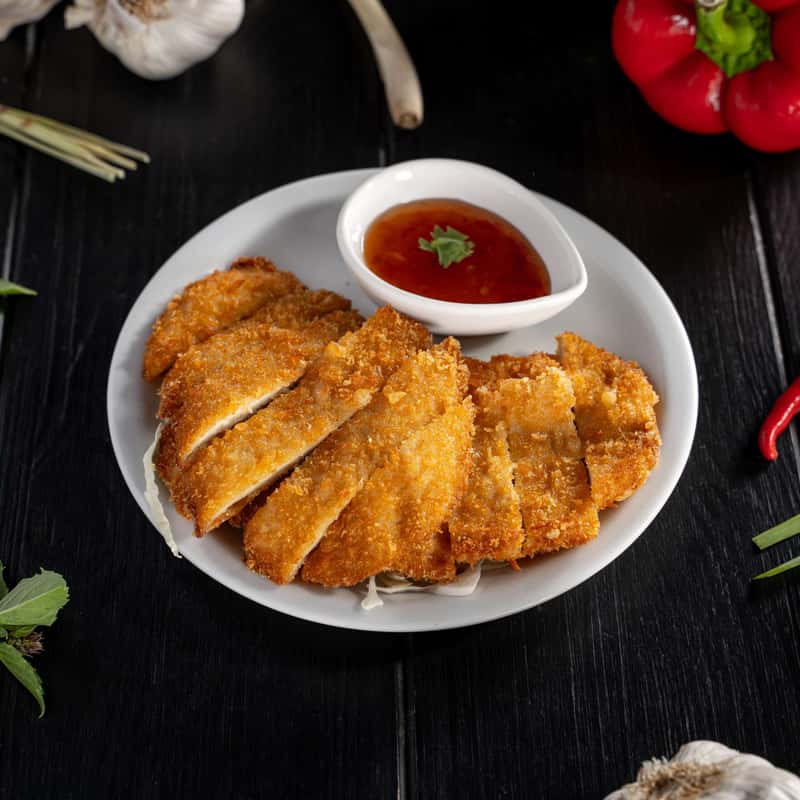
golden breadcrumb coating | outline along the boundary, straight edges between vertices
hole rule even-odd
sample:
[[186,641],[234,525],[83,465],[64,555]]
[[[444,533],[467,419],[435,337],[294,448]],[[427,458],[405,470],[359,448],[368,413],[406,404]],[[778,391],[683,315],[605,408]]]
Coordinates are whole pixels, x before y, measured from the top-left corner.
[[489,362],[466,358],[470,374],[469,386],[477,405],[476,430],[473,446],[472,468],[468,484],[461,503],[449,523],[452,547],[457,562],[474,564],[485,558],[503,561],[520,556],[524,538],[519,497],[514,485],[514,471],[507,440],[507,430],[503,421],[492,417],[483,406],[478,389],[483,386],[495,387],[500,380],[521,377],[534,377],[546,368],[558,364],[553,358],[543,353],[534,353],[528,356],[494,355]]
[[594,500],[601,509],[612,506],[628,497],[642,485],[658,461],[661,443],[655,412],[658,396],[640,367],[596,346],[573,333],[567,332],[558,337],[560,360],[571,378],[576,396],[575,415],[578,432],[583,442]]
[[551,356],[545,353],[535,352],[526,356],[514,356],[505,354],[495,355],[488,362],[468,357],[464,359],[470,371],[469,388],[472,393],[482,386],[492,386],[500,380],[508,378],[535,377],[545,369],[559,363]]
[[266,301],[303,287],[298,279],[290,273],[277,271],[271,263],[262,258],[240,258],[226,271],[217,271],[189,285],[169,302],[166,309],[155,323],[145,349],[143,371],[144,378],[149,381],[154,380],[172,365],[176,358],[194,344],[202,341],[252,313]]
[[275,399],[266,407],[213,441],[200,452],[178,482],[181,508],[191,509],[198,536],[213,529],[238,512],[257,494],[276,480],[369,401],[396,369],[419,349],[431,346],[430,333],[421,325],[399,314],[388,306],[380,309],[359,329],[326,346],[322,354],[309,368],[296,387]]
[[467,371],[461,359],[458,343],[451,338],[428,350],[420,351],[401,366],[365,408],[358,412],[314,450],[272,494],[247,525],[244,542],[246,563],[252,569],[267,576],[278,584],[292,581],[308,553],[315,547],[342,510],[358,492],[375,469],[381,466],[409,435],[462,399],[466,390]]
[[476,412],[475,433],[472,448],[472,465],[466,490],[461,502],[448,523],[453,553],[456,562],[474,564],[485,558],[502,561],[519,557],[524,539],[519,497],[514,486],[514,469],[509,450],[505,425],[501,420],[492,419],[482,406],[479,395]]
[[498,382],[495,389],[485,388],[478,390],[489,415],[504,422],[507,428],[509,449],[514,465],[515,487],[520,498],[525,535],[522,555],[529,556],[544,552],[573,547],[597,536],[599,525],[597,508],[592,499],[585,465],[582,460],[582,447],[575,428],[573,412],[575,398],[569,378],[559,366],[545,368],[536,378],[505,379]]
[[[351,311],[336,311],[299,330],[278,329],[266,323],[236,327],[216,335],[202,345],[213,345],[221,363],[216,370],[204,370],[201,379],[192,382],[183,381],[178,384],[182,390],[179,395],[171,397],[171,414],[169,423],[174,432],[179,464],[182,468],[191,455],[215,436],[251,415],[299,380],[312,360],[319,356],[327,343],[359,327],[362,321],[360,315]],[[182,357],[192,356],[190,351]]]
[[469,464],[474,412],[472,401],[468,398],[411,435],[371,477],[330,528],[318,547],[307,558],[302,573],[303,580],[328,586],[352,586],[371,576],[387,570],[397,571],[412,579],[445,582],[455,578],[455,564],[444,525],[464,490]]
[[334,311],[348,311],[351,302],[330,291],[311,291],[303,288],[265,303],[253,315],[200,343],[194,345],[179,357],[165,375],[160,388],[160,401],[158,417],[165,420],[172,418],[186,395],[192,388],[205,382],[210,374],[224,370],[231,355],[232,341],[258,335],[251,332],[253,328],[263,331],[272,326],[290,330],[302,329],[315,320]]

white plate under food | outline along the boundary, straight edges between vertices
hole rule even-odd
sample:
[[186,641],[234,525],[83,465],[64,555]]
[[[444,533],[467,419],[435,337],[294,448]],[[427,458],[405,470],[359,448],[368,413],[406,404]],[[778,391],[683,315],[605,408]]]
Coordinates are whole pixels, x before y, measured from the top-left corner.
[[[361,607],[362,594],[352,589],[330,590],[298,582],[280,587],[249,571],[242,561],[241,533],[229,530],[195,539],[190,523],[177,514],[162,489],[162,499],[182,555],[211,577],[240,594],[274,610],[311,621],[353,629],[402,632],[447,629],[493,620],[538,605],[571,589],[603,568],[634,542],[664,505],[681,475],[691,449],[697,416],[697,375],[689,339],[671,301],[644,265],[623,245],[591,221],[551,199],[540,197],[569,233],[584,258],[590,284],[581,298],[559,315],[536,326],[499,335],[460,339],[466,355],[485,358],[497,353],[525,354],[536,350],[553,351],[555,335],[569,329],[643,366],[661,397],[657,415],[664,443],[659,464],[642,489],[615,509],[602,512],[600,534],[594,541],[572,550],[537,559],[517,573],[507,568],[485,574],[473,595],[461,598],[423,593],[384,595],[384,606],[365,612]],[[356,286],[340,258],[336,240],[336,217],[347,196],[377,170],[359,170],[314,177],[265,193],[222,216],[191,239],[166,262],[142,291],[123,325],[112,357],[107,392],[107,411],[113,449],[127,485],[145,515],[154,520],[146,502],[142,458],[155,436],[156,389],[141,378],[143,350],[152,324],[170,298],[187,284],[243,255],[264,255],[311,287],[331,289],[349,297],[358,310],[369,316],[376,308]]]

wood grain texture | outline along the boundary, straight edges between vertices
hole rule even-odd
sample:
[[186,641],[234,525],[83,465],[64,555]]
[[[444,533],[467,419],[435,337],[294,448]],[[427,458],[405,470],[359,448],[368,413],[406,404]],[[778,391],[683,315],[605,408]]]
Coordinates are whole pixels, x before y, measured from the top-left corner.
[[[213,59],[171,82],[151,84],[130,75],[84,31],[64,33],[57,14],[38,27],[38,46],[27,78],[20,56],[24,33],[0,46],[0,101],[19,96],[29,107],[152,151],[154,164],[113,187],[0,141],[0,182],[26,177],[9,265],[13,276],[40,289],[39,298],[14,303],[0,353],[0,556],[14,581],[45,565],[67,575],[73,596],[37,662],[47,687],[48,715],[37,722],[31,698],[0,673],[0,796],[73,797],[115,796],[578,798],[600,797],[633,776],[642,758],[670,753],[690,738],[711,737],[800,771],[799,598],[795,577],[750,591],[748,577],[798,551],[796,542],[759,556],[749,536],[799,510],[797,455],[790,444],[768,469],[753,451],[753,432],[787,375],[800,372],[797,259],[800,159],[751,156],[731,138],[695,138],[669,128],[650,112],[613,63],[607,39],[612,3],[537,8],[537,24],[522,23],[528,3],[466,10],[454,0],[386,2],[418,65],[426,99],[426,122],[410,135],[391,128],[368,45],[345,4],[251,0],[243,29]],[[591,216],[638,253],[667,289],[690,332],[700,372],[701,405],[696,444],[687,472],[663,512],[633,547],[600,574],[563,597],[511,619],[442,634],[389,637],[342,632],[291,620],[236,597],[183,561],[172,561],[129,495],[113,460],[105,422],[105,384],[113,342],[132,302],[157,267],[194,232],[229,208],[273,186],[311,174],[421,156],[453,156],[485,162]],[[12,193],[0,191],[0,237],[7,237]],[[431,32],[446,21],[448,44]]]
[[[439,3],[436,16],[452,21],[458,42],[503,40],[503,57],[454,59],[426,35],[424,3],[389,3],[421,71],[428,111],[425,126],[415,135],[394,134],[390,153],[393,161],[430,154],[465,158],[493,165],[525,184],[565,202],[599,222],[639,254],[672,297],[694,343],[700,377],[701,405],[694,455],[675,495],[641,539],[611,566],[573,592],[518,617],[467,631],[414,637],[406,664],[408,717],[415,721],[409,753],[409,793],[503,797],[597,798],[631,778],[642,758],[671,753],[689,739],[710,737],[762,754],[791,769],[800,769],[796,747],[800,688],[793,676],[798,668],[798,594],[793,581],[751,592],[749,577],[787,554],[756,555],[749,536],[792,514],[800,507],[796,467],[791,454],[767,470],[753,451],[753,436],[780,379],[780,365],[766,309],[770,286],[762,280],[757,236],[748,195],[749,155],[732,138],[695,138],[669,128],[650,112],[614,64],[606,36],[611,5],[598,4],[575,19],[567,6],[542,8],[536,25],[514,27],[506,15],[461,15],[455,3]],[[786,181],[797,183],[797,165]],[[797,206],[786,205],[787,223]]]
[[215,797],[388,797],[396,794],[395,640],[318,628],[267,611],[216,585],[186,562],[173,560],[132,501],[113,460],[105,418],[105,386],[112,347],[125,315],[147,279],[179,244],[217,215],[257,193],[305,175],[376,162],[379,128],[378,86],[349,51],[353,31],[348,10],[308,3],[249,3],[245,27],[214,59],[175,81],[151,85],[128,73],[84,31],[63,32],[58,15],[44,23],[28,104],[32,109],[149,150],[154,163],[113,187],[35,154],[30,161],[30,181],[13,263],[13,274],[40,289],[37,300],[17,307],[8,329],[0,397],[0,554],[14,580],[45,566],[63,572],[71,586],[72,602],[47,637],[47,651],[37,662],[47,689],[48,715],[38,722],[28,695],[0,674],[0,796],[12,796],[22,787],[32,797],[210,796]]

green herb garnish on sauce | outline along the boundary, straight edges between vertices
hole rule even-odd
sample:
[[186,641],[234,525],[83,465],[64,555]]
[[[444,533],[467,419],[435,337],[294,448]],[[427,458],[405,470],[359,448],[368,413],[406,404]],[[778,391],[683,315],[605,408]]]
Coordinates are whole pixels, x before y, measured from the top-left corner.
[[474,244],[467,235],[449,226],[444,230],[437,224],[432,231],[430,242],[420,237],[418,243],[421,250],[428,252],[436,253],[440,265],[444,268],[448,268],[451,264],[460,262],[474,253]]

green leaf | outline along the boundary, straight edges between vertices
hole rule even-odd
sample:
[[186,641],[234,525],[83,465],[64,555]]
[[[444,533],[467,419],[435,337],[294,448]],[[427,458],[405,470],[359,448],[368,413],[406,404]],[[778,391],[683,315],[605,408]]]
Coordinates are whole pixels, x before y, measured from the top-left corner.
[[28,626],[8,626],[7,631],[10,634],[14,637],[19,638],[23,638],[27,636],[31,633],[36,629],[36,625],[30,625]]
[[769,578],[791,570],[799,566],[800,566],[800,556],[798,556],[789,560],[778,566],[755,576],[752,580],[759,580]]
[[8,638],[8,634],[6,630],[5,629],[0,627],[0,640],[4,640]]
[[0,642],[0,660],[17,679],[36,699],[40,709],[40,718],[44,715],[45,709],[42,682],[35,668],[24,658],[20,652],[8,644]]
[[474,243],[464,234],[450,226],[444,230],[436,224],[431,234],[431,242],[422,238],[418,239],[418,245],[421,250],[428,252],[435,252],[442,267],[447,268],[454,263],[458,263],[474,253]]
[[0,562],[0,600],[8,593],[8,588],[5,582],[3,575],[4,570],[4,566],[2,562]]
[[797,515],[755,536],[752,541],[762,550],[767,548],[775,544],[790,538],[800,533],[800,515]]
[[50,625],[55,621],[58,612],[68,601],[69,597],[67,584],[61,575],[54,572],[42,570],[40,574],[23,580],[0,601],[0,626],[25,626]]
[[0,296],[9,295],[28,295],[33,296],[38,295],[36,291],[12,282],[6,279],[0,278]]

